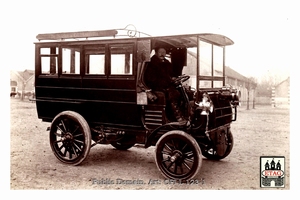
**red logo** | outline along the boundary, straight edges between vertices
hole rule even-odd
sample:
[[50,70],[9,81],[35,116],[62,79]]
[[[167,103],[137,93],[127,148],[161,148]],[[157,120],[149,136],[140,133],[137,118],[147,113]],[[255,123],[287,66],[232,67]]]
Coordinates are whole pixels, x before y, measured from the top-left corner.
[[283,174],[285,173],[281,170],[263,170],[262,173],[263,176],[272,177],[277,177],[285,175]]

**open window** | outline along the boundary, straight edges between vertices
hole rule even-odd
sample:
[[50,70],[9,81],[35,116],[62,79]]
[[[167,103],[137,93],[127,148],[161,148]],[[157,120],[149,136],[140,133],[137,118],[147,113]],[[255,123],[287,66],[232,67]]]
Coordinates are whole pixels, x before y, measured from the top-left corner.
[[90,46],[86,46],[85,49],[85,74],[98,75],[104,75],[105,73],[105,47],[103,44],[102,46],[96,45],[92,45]]
[[224,68],[224,62],[223,55],[224,51],[223,47],[215,45],[199,40],[198,47],[199,45],[198,60],[198,67],[199,65],[198,73],[199,71],[198,77],[199,83],[198,88],[215,88],[222,87],[224,84],[225,79]]
[[69,47],[63,47],[62,50],[62,74],[80,74],[80,50],[79,48]]
[[110,45],[110,74],[113,75],[132,75],[133,71],[133,45],[131,44],[120,44],[116,45]]
[[44,48],[40,48],[40,58],[41,74],[49,75],[53,75],[58,73],[58,66],[59,48],[57,47],[42,47]]
[[46,75],[54,75],[62,73],[63,74],[80,74],[80,52],[79,48],[76,48],[67,46],[61,47],[54,46],[50,47],[43,47],[39,49],[39,64],[41,72],[39,73]]

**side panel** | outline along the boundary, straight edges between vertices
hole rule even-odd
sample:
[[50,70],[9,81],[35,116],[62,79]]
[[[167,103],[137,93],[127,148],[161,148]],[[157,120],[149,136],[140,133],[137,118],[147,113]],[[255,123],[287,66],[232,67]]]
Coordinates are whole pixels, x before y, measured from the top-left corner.
[[137,106],[136,79],[136,51],[136,38],[128,41],[101,41],[73,42],[41,43],[36,45],[36,75],[35,79],[36,99],[38,117],[46,121],[50,121],[60,112],[67,110],[72,110],[81,114],[90,123],[96,123],[114,126],[122,125],[127,126],[142,126],[141,115],[141,106]]
[[140,108],[136,103],[136,85],[135,80],[112,80],[96,78],[82,78],[79,76],[59,78],[54,76],[53,77],[47,76],[40,76],[36,81],[36,90],[38,117],[48,121],[52,120],[59,112],[66,110],[72,110],[78,112],[84,116],[88,122],[123,124],[130,125],[141,125],[141,113]]

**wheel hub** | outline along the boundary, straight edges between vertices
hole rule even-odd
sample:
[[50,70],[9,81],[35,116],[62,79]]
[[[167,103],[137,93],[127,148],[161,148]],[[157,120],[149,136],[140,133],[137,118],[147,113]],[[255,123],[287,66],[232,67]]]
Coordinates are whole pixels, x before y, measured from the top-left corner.
[[172,163],[176,162],[180,162],[181,159],[182,161],[182,152],[181,152],[177,150],[175,150],[170,158],[170,160]]
[[64,145],[68,145],[68,146],[72,144],[73,142],[73,135],[71,133],[67,132],[62,138],[62,141]]

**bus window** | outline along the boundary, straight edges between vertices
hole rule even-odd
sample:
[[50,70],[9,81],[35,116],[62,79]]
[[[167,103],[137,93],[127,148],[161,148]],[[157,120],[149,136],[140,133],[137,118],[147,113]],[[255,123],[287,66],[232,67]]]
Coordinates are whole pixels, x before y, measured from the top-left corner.
[[212,82],[210,81],[200,80],[199,83],[199,88],[211,88],[212,86]]
[[214,88],[218,88],[223,87],[223,81],[213,81],[213,86]]
[[86,70],[86,74],[99,75],[104,75],[105,73],[105,47],[103,46],[88,46],[86,47],[85,62]]
[[58,70],[58,48],[56,47],[48,47],[46,48],[40,48],[41,67],[41,70],[42,74],[57,74]]
[[80,52],[75,50],[74,48],[63,48],[62,51],[62,73],[65,74],[80,74]]
[[125,45],[112,45],[110,46],[111,72],[112,75],[132,75],[133,61],[133,45],[123,44]]
[[199,71],[201,76],[212,76],[212,44],[207,43],[203,41],[199,41],[200,52],[199,53]]
[[212,81],[200,80],[199,84],[199,88],[218,88],[223,87],[223,81]]
[[86,66],[87,66],[86,70],[87,68],[86,74],[99,74],[103,75],[105,72],[104,62],[105,56],[103,55],[87,55],[86,59],[87,63]]
[[213,64],[214,74],[212,75],[222,77],[223,75],[223,47],[218,47],[220,46],[213,45]]
[[195,47],[191,48],[188,48],[187,51],[187,65],[183,67],[182,74],[185,74],[190,76],[190,79],[185,82],[185,84],[189,85],[193,88],[196,88],[197,76],[196,78],[197,72],[197,48]]

